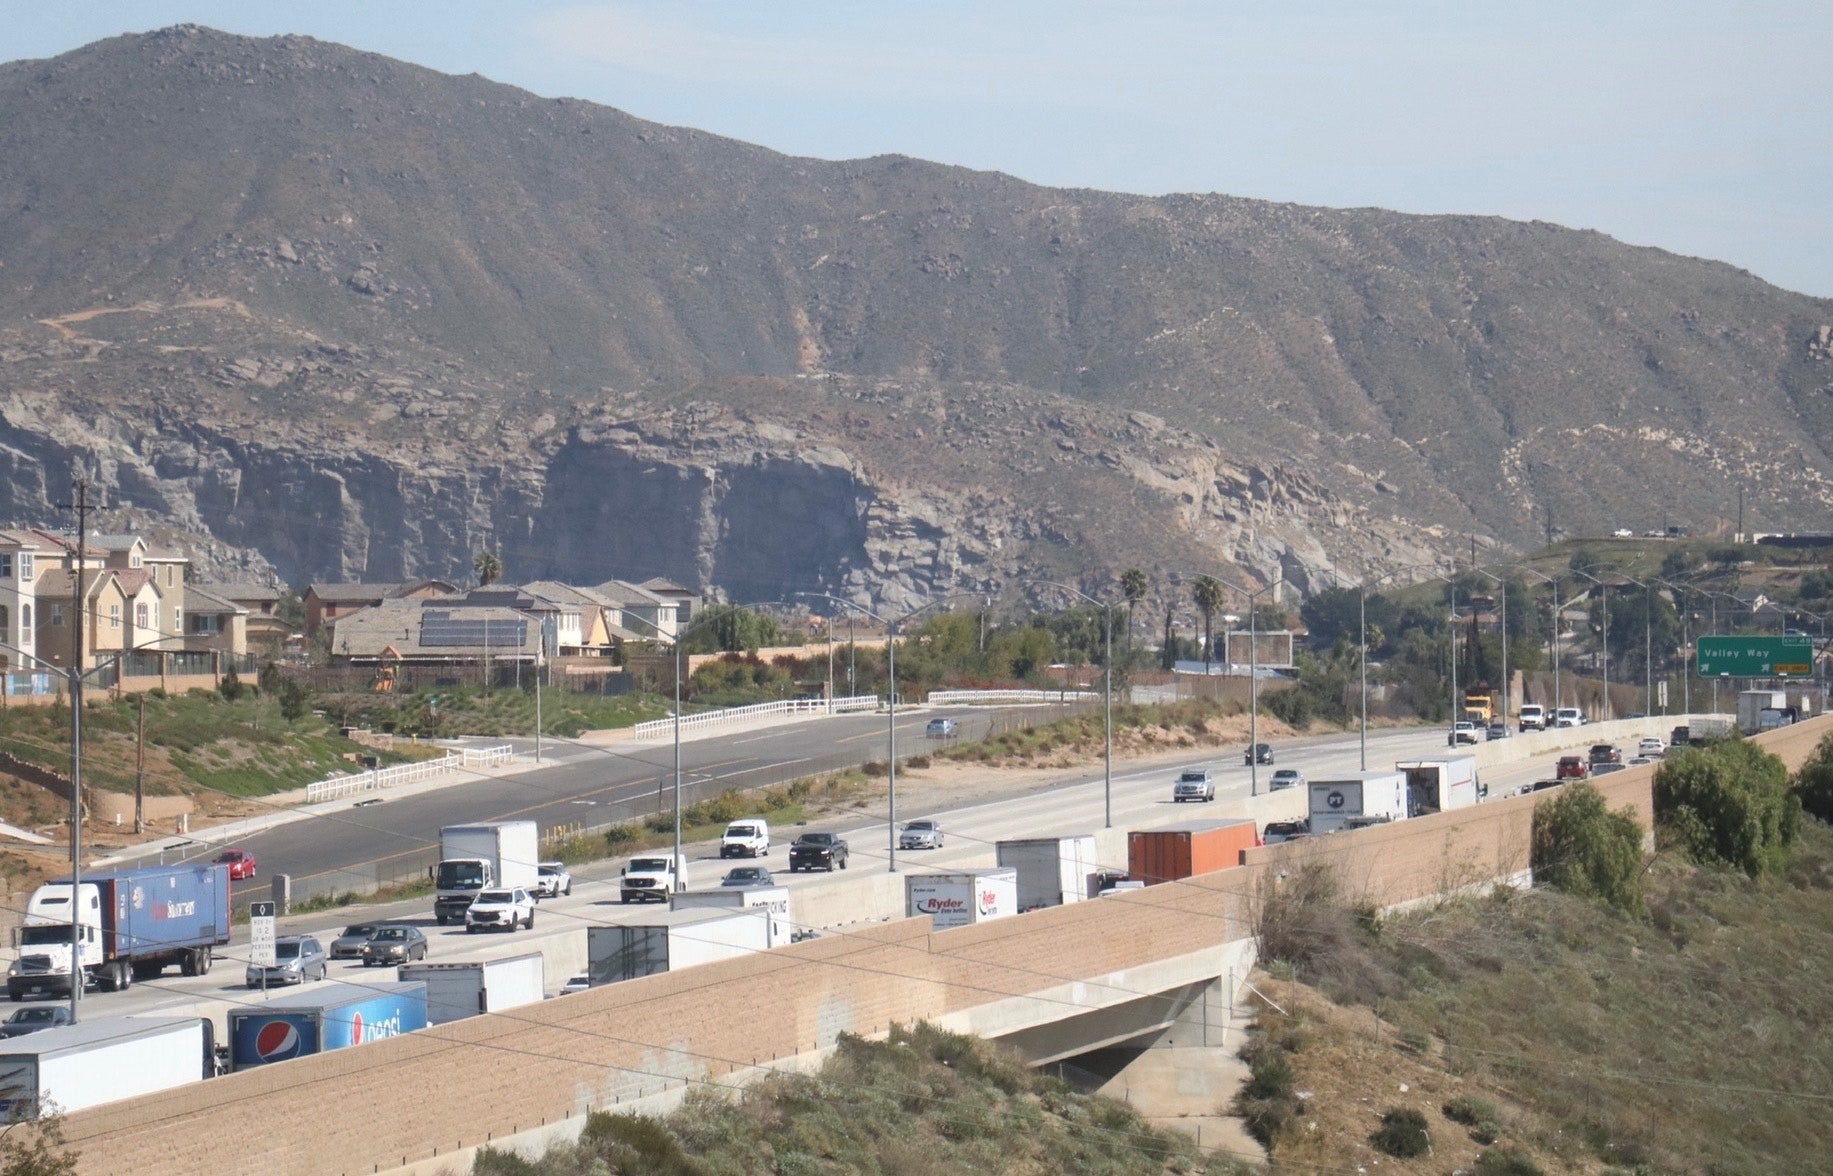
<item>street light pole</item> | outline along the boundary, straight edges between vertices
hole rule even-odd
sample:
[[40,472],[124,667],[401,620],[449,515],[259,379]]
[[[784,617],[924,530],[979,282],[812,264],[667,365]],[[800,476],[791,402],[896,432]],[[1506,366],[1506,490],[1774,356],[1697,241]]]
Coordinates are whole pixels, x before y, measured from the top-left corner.
[[1104,828],[1112,828],[1111,790],[1112,786],[1112,626],[1113,603],[1099,600],[1076,588],[1054,581],[1030,580],[1025,583],[1051,586],[1068,592],[1104,610],[1104,633]]
[[70,896],[71,939],[69,1011],[72,1024],[77,1023],[83,984],[81,962],[82,927],[81,908],[82,741],[84,625],[87,597],[85,583],[86,561],[86,524],[89,511],[86,480],[80,477],[76,480],[74,509],[78,520],[78,534],[75,555],[75,584],[71,666],[68,673],[71,703],[71,797],[70,820],[71,885]]
[[[1498,586],[1501,599],[1501,646],[1502,668],[1502,720],[1505,727],[1509,724],[1511,712],[1509,703],[1511,681],[1508,668],[1509,634],[1507,619],[1508,593],[1508,586],[1505,578],[1497,576],[1480,568],[1472,568],[1479,574],[1494,581]],[[1475,620],[1473,609],[1473,625]]]
[[1610,657],[1609,646],[1608,601],[1608,586],[1606,582],[1587,572],[1577,569],[1572,569],[1573,573],[1599,585],[1602,602],[1602,629],[1600,649],[1603,689],[1603,705],[1604,713],[1599,716],[1601,720],[1607,720],[1614,712],[1611,704],[1609,670]]

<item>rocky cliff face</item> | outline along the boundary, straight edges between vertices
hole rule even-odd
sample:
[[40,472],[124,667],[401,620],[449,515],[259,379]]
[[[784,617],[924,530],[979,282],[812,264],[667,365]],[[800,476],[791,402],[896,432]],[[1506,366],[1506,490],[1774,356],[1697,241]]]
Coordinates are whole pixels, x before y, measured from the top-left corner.
[[463,577],[478,547],[500,549],[510,578],[667,575],[751,601],[819,590],[894,607],[1041,575],[1110,593],[1120,569],[1205,570],[1309,585],[1543,534],[1683,522],[1709,532],[1731,513],[1741,483],[1756,526],[1833,526],[1831,304],[1777,290],[1732,269],[1535,223],[1308,209],[1206,195],[1162,199],[1057,190],[902,158],[815,162],[299,38],[258,41],[183,28],[102,43],[56,60],[0,65],[0,518],[52,522],[75,464],[94,466],[117,517],[184,537],[204,563],[310,578]]

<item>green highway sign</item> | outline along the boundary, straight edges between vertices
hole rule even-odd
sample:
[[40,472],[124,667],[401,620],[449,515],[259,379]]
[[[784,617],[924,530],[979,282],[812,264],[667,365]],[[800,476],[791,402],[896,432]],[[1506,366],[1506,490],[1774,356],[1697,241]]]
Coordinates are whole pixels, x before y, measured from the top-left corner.
[[1813,674],[1814,652],[1810,638],[1791,636],[1700,636],[1696,646],[1696,672],[1703,677],[1807,677]]

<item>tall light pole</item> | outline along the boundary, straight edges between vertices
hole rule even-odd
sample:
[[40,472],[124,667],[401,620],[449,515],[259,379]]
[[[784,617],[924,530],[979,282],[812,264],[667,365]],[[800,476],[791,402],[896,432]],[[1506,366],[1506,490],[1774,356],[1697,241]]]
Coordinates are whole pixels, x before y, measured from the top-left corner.
[[1112,828],[1111,788],[1112,780],[1112,718],[1111,713],[1112,691],[1112,603],[1102,601],[1072,586],[1054,581],[1038,580],[1026,580],[1025,583],[1049,586],[1067,592],[1103,609],[1105,621],[1104,662],[1104,828]]
[[1624,573],[1618,573],[1624,579],[1645,589],[1645,701],[1644,716],[1652,715],[1654,711],[1652,683],[1652,627],[1653,593],[1652,583],[1641,581]]
[[888,872],[896,873],[896,855],[898,834],[896,810],[896,720],[897,694],[895,672],[895,651],[898,626],[928,610],[950,601],[970,597],[979,598],[979,593],[956,593],[933,600],[894,619],[888,619],[847,599],[820,592],[797,592],[799,597],[824,599],[878,621],[886,627],[886,641],[888,684],[888,849],[887,854]]
[[1552,615],[1551,646],[1555,683],[1555,717],[1561,706],[1561,680],[1559,650],[1559,635],[1561,615],[1561,604],[1559,594],[1559,580],[1557,576],[1550,577],[1533,569],[1520,565],[1514,565],[1514,569],[1535,577],[1550,585],[1552,593]]
[[1250,591],[1230,581],[1209,573],[1189,573],[1198,576],[1205,576],[1246,597],[1249,603],[1250,639],[1250,737],[1247,758],[1250,769],[1250,798],[1257,795],[1258,742],[1257,735],[1257,619],[1254,614],[1257,599],[1262,595],[1277,588],[1284,583],[1283,576],[1275,579],[1256,590]]
[[1651,577],[1654,581],[1665,585],[1675,591],[1677,608],[1680,614],[1682,625],[1682,645],[1681,650],[1683,693],[1683,714],[1690,714],[1690,681],[1692,674],[1691,660],[1689,656],[1691,647],[1688,630],[1689,615],[1684,596],[1685,589],[1680,585],[1659,577]]
[[1605,713],[1599,716],[1601,720],[1607,720],[1615,712],[1611,704],[1609,670],[1610,655],[1609,650],[1608,597],[1608,584],[1603,580],[1585,571],[1578,569],[1571,569],[1574,574],[1591,581],[1599,586],[1602,603],[1602,629],[1600,649],[1603,689],[1603,706]]
[[[538,614],[512,607],[511,611],[536,624],[538,633],[538,649],[535,670],[535,699],[536,703],[534,759],[537,764],[541,764],[543,757],[543,714],[542,705],[543,667],[545,662],[547,629],[545,619]],[[518,656],[518,676],[520,663]],[[486,622],[486,638],[488,627]]]
[[1501,644],[1502,666],[1502,718],[1505,728],[1509,725],[1511,711],[1509,706],[1511,681],[1508,668],[1508,658],[1509,634],[1507,618],[1508,596],[1508,586],[1505,579],[1479,568],[1472,568],[1479,574],[1497,583],[1501,600]]
[[1366,746],[1368,722],[1367,695],[1367,673],[1368,647],[1366,635],[1366,606],[1369,587],[1376,586],[1406,569],[1395,569],[1371,581],[1364,579],[1359,585],[1359,668],[1360,735],[1359,740],[1360,770],[1367,771]]

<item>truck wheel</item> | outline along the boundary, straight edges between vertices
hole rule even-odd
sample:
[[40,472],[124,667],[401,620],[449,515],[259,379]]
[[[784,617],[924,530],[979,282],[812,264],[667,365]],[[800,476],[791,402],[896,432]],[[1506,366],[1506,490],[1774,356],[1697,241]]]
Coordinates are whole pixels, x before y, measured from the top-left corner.
[[126,961],[116,961],[114,991],[125,991],[130,988],[134,979],[141,978],[134,967]]
[[840,861],[840,868],[843,870],[847,869],[849,864],[849,857],[843,856]]
[[436,925],[442,927],[447,925],[448,921],[447,916],[436,914]]
[[620,904],[629,904],[632,900],[630,895],[626,893],[620,893]]
[[206,945],[201,949],[202,957],[199,975],[207,975],[213,967],[214,961],[214,952],[212,946]]
[[13,991],[9,993],[12,1002],[18,1003],[23,1001],[23,992]]
[[531,909],[524,925],[526,930],[532,930],[534,923],[534,913]]

